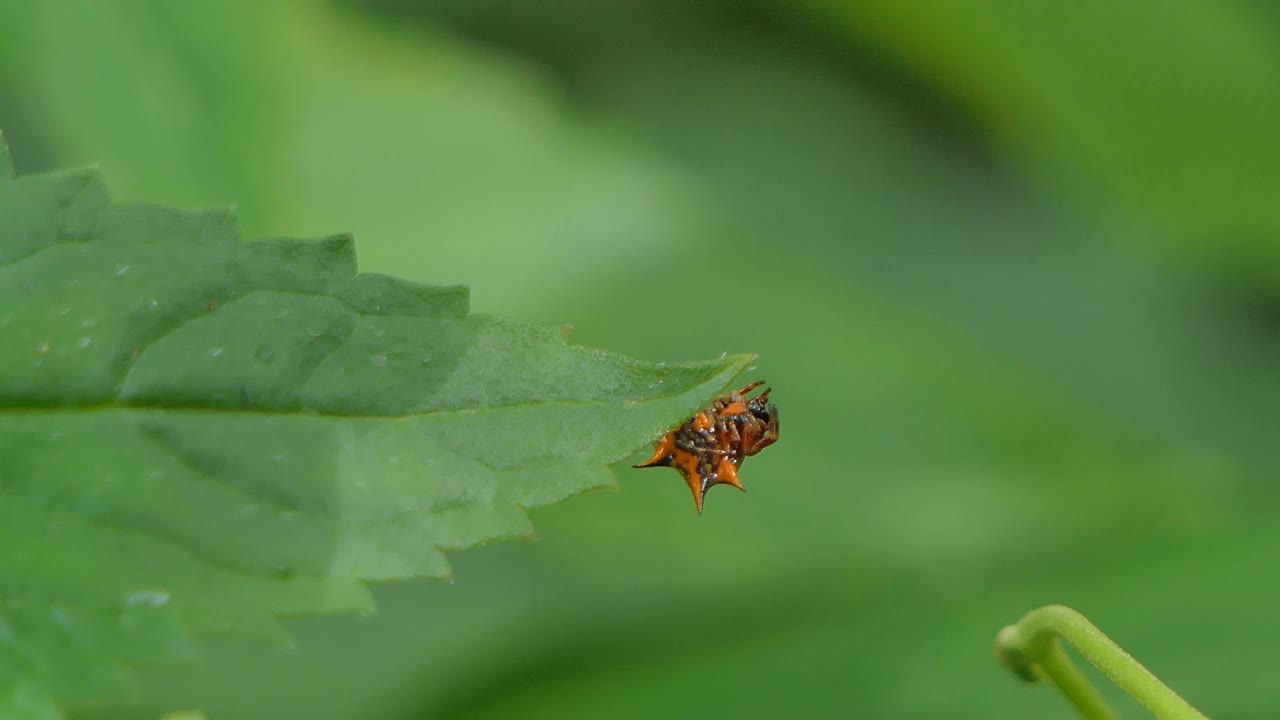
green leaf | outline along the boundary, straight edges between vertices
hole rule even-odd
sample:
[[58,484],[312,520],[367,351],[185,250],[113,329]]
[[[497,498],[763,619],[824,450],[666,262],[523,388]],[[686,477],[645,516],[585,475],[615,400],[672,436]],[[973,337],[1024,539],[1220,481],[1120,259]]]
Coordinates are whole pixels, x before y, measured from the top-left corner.
[[[556,83],[530,64],[465,44],[450,33],[387,32],[339,3],[269,3],[233,1],[207,4],[144,1],[124,5],[0,2],[0,78],[14,78],[0,95],[29,126],[25,135],[9,132],[22,167],[40,170],[98,162],[119,198],[191,207],[234,203],[246,234],[325,233],[334,228],[353,229],[361,240],[361,268],[471,285],[479,310],[544,323],[536,308],[654,255],[678,251],[703,237],[684,179],[601,119],[577,117]],[[448,243],[420,242],[423,227]],[[39,147],[47,148],[44,159],[30,156]]]
[[[55,706],[127,701],[133,689],[127,665],[188,661],[197,655],[193,632],[236,630],[286,641],[277,616],[374,609],[364,581],[448,576],[444,551],[531,532],[524,510],[614,482],[608,469],[726,386],[751,358],[739,355],[702,363],[650,364],[568,344],[561,329],[529,327],[469,313],[466,288],[422,286],[382,275],[357,275],[351,239],[239,241],[229,212],[187,213],[156,206],[114,206],[97,172],[79,171],[0,181],[0,716],[58,717]],[[7,149],[0,151],[0,168],[11,169]]]

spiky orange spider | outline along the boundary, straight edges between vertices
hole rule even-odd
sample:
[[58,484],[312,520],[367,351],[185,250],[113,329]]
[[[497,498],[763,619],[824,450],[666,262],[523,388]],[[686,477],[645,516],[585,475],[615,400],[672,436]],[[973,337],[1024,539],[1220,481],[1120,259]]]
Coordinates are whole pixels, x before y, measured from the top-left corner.
[[702,514],[705,494],[710,487],[719,484],[727,484],[744,491],[737,471],[746,458],[756,454],[777,441],[779,434],[778,409],[767,400],[771,389],[767,388],[756,397],[750,399],[747,394],[765,382],[757,381],[715,401],[680,426],[667,433],[655,443],[654,453],[646,462],[633,466],[638,468],[674,466],[685,479],[693,495],[698,514]]

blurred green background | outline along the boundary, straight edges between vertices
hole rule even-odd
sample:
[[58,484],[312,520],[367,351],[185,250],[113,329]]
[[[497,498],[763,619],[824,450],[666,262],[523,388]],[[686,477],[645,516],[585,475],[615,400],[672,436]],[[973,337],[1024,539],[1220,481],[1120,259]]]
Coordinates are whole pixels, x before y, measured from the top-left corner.
[[[298,651],[277,653],[235,638],[211,638],[203,666],[145,673],[147,707],[83,712],[79,718],[154,717],[173,707],[204,707],[214,720],[283,718],[570,717],[1072,717],[1051,688],[1021,684],[995,664],[990,647],[996,630],[1042,603],[1065,602],[1084,612],[1195,704],[1215,717],[1272,718],[1280,711],[1280,627],[1269,621],[1280,597],[1277,471],[1280,452],[1280,12],[1267,3],[1215,0],[921,3],[757,0],[209,2],[0,0],[0,119],[21,172],[99,162],[118,197],[198,208],[236,204],[246,236],[356,234],[362,269],[473,287],[474,309],[536,323],[573,323],[575,341],[663,361],[753,350],[784,417],[783,440],[743,469],[749,495],[714,490],[700,519],[676,473],[619,469],[621,493],[594,493],[533,514],[539,537],[454,554],[455,580],[379,586],[380,615],[291,620]],[[1142,709],[1106,688],[1127,716]]]

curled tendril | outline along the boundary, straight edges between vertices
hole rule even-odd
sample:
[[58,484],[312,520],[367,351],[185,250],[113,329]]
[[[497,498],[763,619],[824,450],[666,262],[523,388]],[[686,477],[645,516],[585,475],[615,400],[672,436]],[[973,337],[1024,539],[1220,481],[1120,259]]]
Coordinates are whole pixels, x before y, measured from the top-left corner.
[[1114,720],[1116,715],[1098,692],[1072,662],[1063,648],[1060,639],[1065,640],[1077,648],[1082,655],[1120,687],[1140,702],[1160,720],[1208,720],[1205,716],[1179,696],[1077,611],[1061,605],[1050,605],[1030,612],[1015,624],[1007,626],[998,633],[995,644],[996,656],[1003,665],[1021,679],[1033,682],[1048,676],[1085,717],[1094,720]]

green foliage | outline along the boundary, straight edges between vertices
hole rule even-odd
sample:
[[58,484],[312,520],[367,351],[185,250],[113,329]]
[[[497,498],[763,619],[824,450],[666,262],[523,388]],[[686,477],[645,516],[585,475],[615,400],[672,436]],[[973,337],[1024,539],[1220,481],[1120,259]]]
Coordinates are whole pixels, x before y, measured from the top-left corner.
[[1280,232],[1280,214],[1275,213],[1273,188],[1280,184],[1280,139],[1271,129],[1280,113],[1280,87],[1269,80],[1280,58],[1269,8],[1247,3],[1181,0],[1175,13],[1159,0],[1142,0],[1118,6],[1104,0],[1090,0],[1057,7],[1038,3],[917,5],[878,0],[858,3],[825,0],[805,6],[804,11],[881,51],[884,63],[912,77],[992,129],[992,137],[1046,184],[1064,191],[1083,205],[1107,201],[1133,208],[1159,232],[1125,240],[1152,244],[1157,255],[1171,243],[1200,258],[1217,261],[1246,259],[1273,265],[1280,259],[1280,246],[1264,238]]
[[422,286],[387,276],[357,273],[351,239],[239,241],[232,215],[112,203],[96,171],[11,178],[8,152],[0,148],[0,397],[0,716],[20,718],[56,717],[56,706],[128,701],[134,687],[125,665],[188,661],[197,654],[193,634],[232,630],[287,641],[276,617],[338,611],[373,612],[374,603],[363,582],[449,575],[444,551],[531,532],[524,511],[613,481],[607,469],[720,391],[751,358],[736,355],[715,362],[656,365],[567,344],[563,330],[515,324],[469,313],[466,288]]
[[[26,143],[10,132],[12,148],[45,169],[99,163],[119,198],[186,207],[235,205],[247,235],[322,234],[337,228],[359,227],[362,268],[403,275],[406,269],[449,283],[467,281],[480,310],[521,318],[529,297],[571,297],[573,288],[693,237],[685,193],[671,170],[567,115],[552,87],[518,60],[478,52],[440,32],[425,45],[406,33],[389,33],[366,18],[325,3],[226,1],[217,8],[153,0],[122,4],[34,3],[0,0],[0,55],[14,57],[15,83],[29,93],[13,119],[39,128]],[[93,123],[83,122],[83,107],[96,107]],[[84,73],[87,62],[103,72]]]

